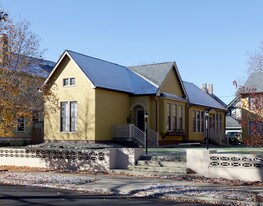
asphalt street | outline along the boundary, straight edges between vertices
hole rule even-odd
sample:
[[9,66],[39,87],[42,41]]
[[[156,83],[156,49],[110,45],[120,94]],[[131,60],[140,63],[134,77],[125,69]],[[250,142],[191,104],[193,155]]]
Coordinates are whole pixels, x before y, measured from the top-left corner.
[[125,205],[151,206],[164,205],[170,206],[171,205],[182,205],[186,206],[195,205],[202,205],[200,204],[182,203],[178,203],[171,201],[162,200],[153,198],[137,198],[121,196],[117,196],[96,194],[90,194],[73,191],[62,190],[45,188],[39,188],[22,186],[10,185],[0,185],[0,205],[17,206],[42,205],[40,206],[65,206],[72,205],[76,206],[87,205],[102,205],[108,206],[112,205],[116,206]]

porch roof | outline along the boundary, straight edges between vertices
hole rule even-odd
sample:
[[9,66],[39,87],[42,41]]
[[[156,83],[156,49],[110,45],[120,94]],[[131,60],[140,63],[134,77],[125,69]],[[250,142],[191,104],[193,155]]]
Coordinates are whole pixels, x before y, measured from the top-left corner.
[[167,93],[162,93],[161,92],[160,97],[168,98],[183,102],[187,102],[187,100],[183,98],[173,94]]

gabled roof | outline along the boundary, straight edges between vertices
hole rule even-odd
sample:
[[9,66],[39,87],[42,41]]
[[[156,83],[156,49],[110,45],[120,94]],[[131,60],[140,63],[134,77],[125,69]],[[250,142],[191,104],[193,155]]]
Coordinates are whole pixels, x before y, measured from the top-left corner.
[[[68,55],[79,67],[84,73],[94,86],[95,87],[113,90],[125,92],[137,95],[150,94],[155,94],[157,91],[157,87],[145,80],[141,77],[137,75],[126,67],[113,63],[99,59],[68,50],[66,50],[61,57],[56,66],[54,70],[56,69],[59,63],[65,55]],[[53,72],[52,72],[47,79],[45,83],[48,81]]]
[[187,98],[186,92],[180,75],[175,62],[164,62],[166,63],[149,64],[147,65],[135,66],[127,67],[131,70],[147,79],[148,81],[153,83],[154,84],[160,89],[165,81],[171,70],[174,69],[176,74],[177,74],[179,81],[179,82],[182,87],[183,92]]
[[[55,65],[55,62],[50,61],[33,57],[23,55],[19,55],[12,53],[12,55],[11,57],[9,56],[11,64],[8,66],[8,69],[21,72],[32,76],[46,78],[53,69]],[[17,62],[26,62],[26,64],[21,67],[21,64],[19,68],[16,66]]]
[[31,66],[28,69],[27,73],[28,73],[35,76],[40,77],[46,78],[53,69],[55,65],[55,62],[50,61],[46,60],[39,60],[37,63]]
[[226,110],[226,108],[213,98],[208,94],[205,92],[204,92],[198,87],[194,84],[189,82],[183,81],[184,85],[185,88],[189,99],[189,103],[196,105],[219,109]]
[[246,90],[242,91],[242,93],[262,93],[263,91],[263,72],[253,72],[255,73],[251,73],[248,78],[244,85],[244,89]]
[[136,73],[137,73],[148,79],[149,81],[153,83],[159,87],[161,86],[164,80],[172,67],[173,67],[174,63],[175,62],[165,62],[167,63],[162,63],[152,64],[137,66],[132,66],[128,67],[128,68]]
[[237,108],[238,107],[238,103],[239,105],[240,103],[241,98],[240,95],[237,95],[227,106],[227,108]]

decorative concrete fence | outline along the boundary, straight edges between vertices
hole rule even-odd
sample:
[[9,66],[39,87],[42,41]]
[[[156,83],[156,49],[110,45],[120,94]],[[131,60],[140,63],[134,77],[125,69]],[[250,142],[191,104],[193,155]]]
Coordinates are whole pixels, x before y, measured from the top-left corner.
[[0,165],[11,166],[19,166],[34,167],[50,169],[73,170],[79,170],[94,171],[103,172],[108,171],[111,169],[121,169],[126,168],[130,165],[134,165],[139,158],[143,153],[143,148],[117,148],[95,149],[87,149],[83,150],[71,149],[52,149],[34,148],[30,149],[26,148],[22,149],[0,148]]
[[254,154],[245,154],[223,153],[218,153],[214,150],[187,149],[187,167],[193,170],[199,174],[207,177],[220,178],[224,178],[231,179],[249,181],[263,181],[263,156]]

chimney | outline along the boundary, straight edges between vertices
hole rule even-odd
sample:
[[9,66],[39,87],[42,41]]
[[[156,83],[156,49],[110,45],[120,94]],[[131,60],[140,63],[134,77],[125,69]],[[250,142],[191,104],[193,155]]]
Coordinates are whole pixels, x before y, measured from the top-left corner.
[[209,84],[208,87],[208,93],[211,95],[213,95],[213,84]]
[[203,92],[207,92],[207,85],[208,84],[204,83],[202,85],[202,90]]
[[6,66],[7,62],[7,58],[8,44],[8,38],[6,34],[0,34],[0,67],[2,67]]

